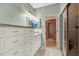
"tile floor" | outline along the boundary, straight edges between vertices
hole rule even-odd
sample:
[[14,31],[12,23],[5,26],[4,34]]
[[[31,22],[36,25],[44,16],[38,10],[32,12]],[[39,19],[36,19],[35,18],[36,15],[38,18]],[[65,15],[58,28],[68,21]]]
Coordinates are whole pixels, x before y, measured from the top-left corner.
[[60,49],[59,51],[58,49],[54,47],[55,48],[49,47],[44,48],[46,49],[40,49],[36,55],[37,56],[62,56],[61,51],[60,53]]
[[49,48],[47,47],[44,53],[44,56],[62,56],[61,52],[56,48]]

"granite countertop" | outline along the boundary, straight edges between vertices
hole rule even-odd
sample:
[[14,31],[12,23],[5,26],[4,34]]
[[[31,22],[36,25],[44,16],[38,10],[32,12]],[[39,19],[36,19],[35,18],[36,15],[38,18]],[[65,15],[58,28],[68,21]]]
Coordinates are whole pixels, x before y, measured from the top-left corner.
[[36,29],[35,28],[33,37],[39,36],[41,33],[41,29]]

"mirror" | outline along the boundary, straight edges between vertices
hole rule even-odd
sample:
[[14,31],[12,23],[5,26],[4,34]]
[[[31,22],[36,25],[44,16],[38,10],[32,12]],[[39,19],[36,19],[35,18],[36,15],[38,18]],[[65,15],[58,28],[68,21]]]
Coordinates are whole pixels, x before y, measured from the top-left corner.
[[28,17],[26,17],[26,26],[28,27],[32,27],[32,20]]

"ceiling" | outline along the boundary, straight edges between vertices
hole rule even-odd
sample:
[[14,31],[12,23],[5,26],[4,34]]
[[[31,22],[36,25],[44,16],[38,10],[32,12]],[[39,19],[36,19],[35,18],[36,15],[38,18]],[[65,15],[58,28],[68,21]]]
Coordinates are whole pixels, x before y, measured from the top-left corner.
[[44,7],[55,3],[29,3],[33,6],[32,7],[36,9],[37,8]]

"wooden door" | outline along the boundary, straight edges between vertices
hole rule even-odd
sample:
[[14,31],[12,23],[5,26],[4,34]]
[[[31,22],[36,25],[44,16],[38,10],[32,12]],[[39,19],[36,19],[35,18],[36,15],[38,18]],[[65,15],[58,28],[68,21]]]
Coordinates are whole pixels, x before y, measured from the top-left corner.
[[46,44],[47,46],[51,46],[55,45],[56,47],[56,20],[52,20],[54,19],[50,20],[47,20],[46,23],[46,38],[47,36],[46,40]]
[[55,38],[56,34],[55,35],[56,31],[56,25],[55,21],[52,21],[48,22],[48,37],[51,38]]
[[77,4],[73,4],[75,3],[71,4],[68,6],[68,55],[71,56],[77,56],[78,54],[78,32],[77,28],[78,22],[78,13]]

